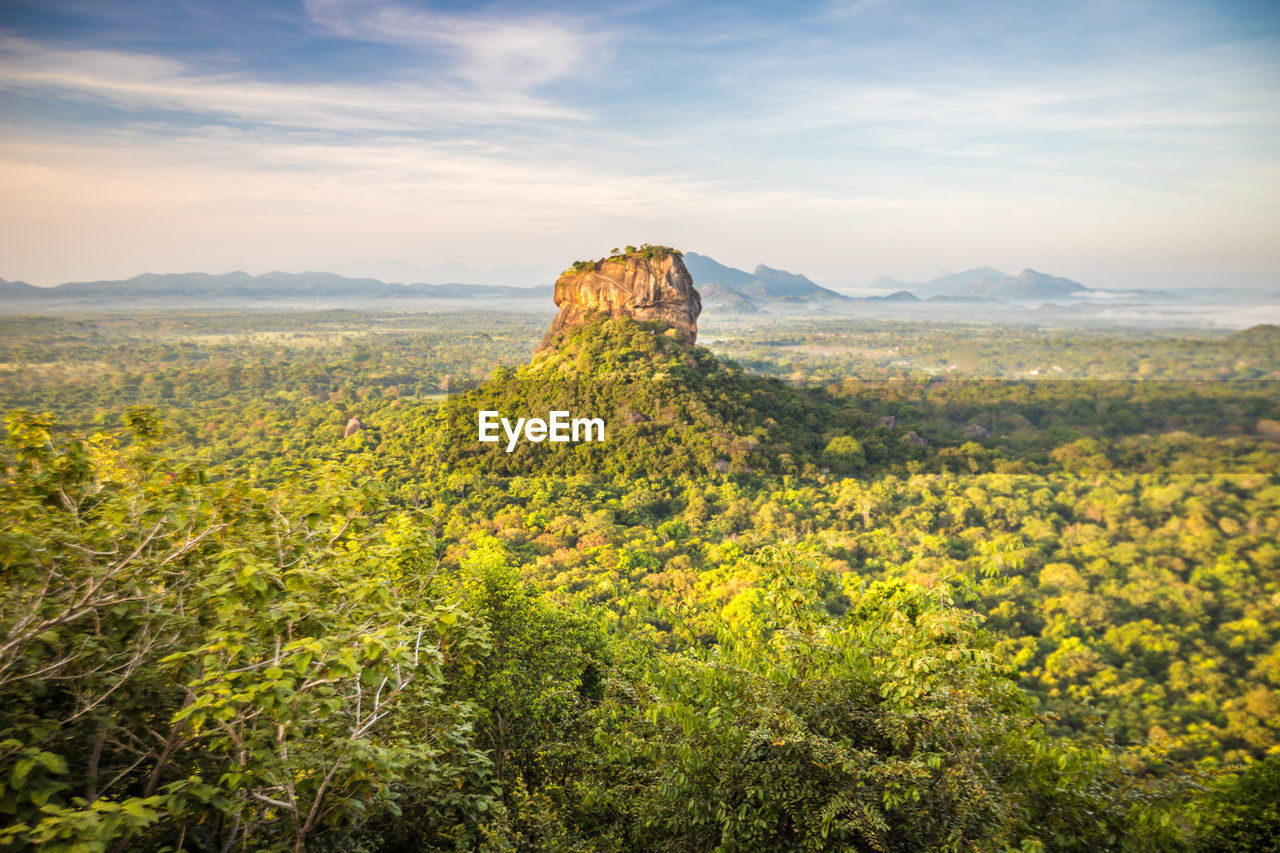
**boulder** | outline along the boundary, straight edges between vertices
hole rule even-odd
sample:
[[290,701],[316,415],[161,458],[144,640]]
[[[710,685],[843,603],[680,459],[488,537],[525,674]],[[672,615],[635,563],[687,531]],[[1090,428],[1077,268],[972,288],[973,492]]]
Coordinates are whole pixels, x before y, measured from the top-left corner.
[[665,324],[685,346],[696,343],[697,319],[701,311],[701,299],[679,253],[665,248],[646,246],[639,250],[591,262],[579,262],[560,276],[555,285],[555,301],[559,311],[539,348],[539,352],[554,348],[558,339],[567,331],[590,322],[597,317],[628,317],[639,321],[658,320]]
[[916,431],[912,430],[907,432],[903,437],[903,440],[915,447],[922,448],[929,446],[927,440],[918,434]]

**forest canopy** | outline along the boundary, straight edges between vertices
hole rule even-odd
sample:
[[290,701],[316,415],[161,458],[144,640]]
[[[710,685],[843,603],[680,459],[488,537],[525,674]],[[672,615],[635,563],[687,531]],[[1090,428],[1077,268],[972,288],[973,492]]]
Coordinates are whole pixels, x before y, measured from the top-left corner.
[[[333,315],[175,316],[39,319],[8,327],[0,386],[8,408],[0,501],[1,623],[0,846],[16,849],[617,850],[1270,850],[1280,831],[1273,790],[1280,759],[1280,484],[1271,424],[1280,420],[1273,351],[1240,341],[1113,334],[1152,365],[1143,381],[858,374],[828,345],[839,329],[813,324],[737,363],[624,319],[579,330],[563,348],[523,365],[540,329],[531,320]],[[611,443],[487,456],[473,441],[475,409],[516,405],[592,407],[609,414]],[[1223,362],[1229,347],[1255,378],[1185,381],[1159,378]],[[1002,365],[1039,359],[1040,337],[996,334]],[[915,352],[946,349],[947,326],[899,342]]]

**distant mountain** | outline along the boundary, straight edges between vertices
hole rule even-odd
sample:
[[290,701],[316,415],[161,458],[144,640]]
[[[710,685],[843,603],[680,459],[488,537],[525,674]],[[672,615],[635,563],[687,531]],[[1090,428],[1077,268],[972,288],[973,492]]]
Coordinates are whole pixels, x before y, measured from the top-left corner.
[[865,297],[865,301],[891,302],[910,303],[917,303],[921,301],[919,297],[907,290],[899,290],[884,296],[877,296]]
[[506,266],[499,268],[480,268],[460,263],[421,264],[398,260],[381,260],[376,262],[358,261],[336,268],[332,271],[353,278],[373,278],[385,282],[462,282],[479,285],[523,287],[553,283],[558,273],[551,267],[527,266]]
[[690,252],[683,255],[684,262],[701,293],[712,285],[718,285],[753,304],[761,302],[808,302],[828,300],[849,301],[848,297],[816,284],[805,276],[759,265],[751,273],[722,264],[709,257]]
[[187,298],[209,299],[224,298],[250,299],[291,298],[325,296],[386,296],[394,285],[387,285],[375,279],[351,279],[331,273],[319,272],[291,273],[271,272],[256,276],[238,271],[219,275],[200,273],[143,274],[126,280],[106,280],[68,283],[47,289],[46,298],[103,299]]
[[889,286],[908,290],[924,299],[940,299],[1034,301],[1084,295],[1092,292],[1083,285],[1069,279],[1026,269],[1014,277],[993,268],[985,267],[939,276],[927,282],[918,284],[904,284],[893,279],[877,279],[876,286]]
[[761,309],[752,301],[738,292],[718,282],[711,282],[698,287],[704,308],[713,307],[723,313],[732,313],[741,314],[760,313]]
[[1088,288],[1077,282],[1066,278],[1040,273],[1030,269],[1024,269],[1018,276],[971,287],[966,295],[998,299],[1033,300],[1062,298],[1087,292]]
[[741,292],[750,297],[768,300],[783,299],[788,300],[835,299],[846,299],[843,295],[819,286],[805,276],[771,268],[760,263],[753,272],[754,281],[741,288]]
[[67,283],[47,288],[0,281],[0,294],[45,302],[60,301],[222,300],[254,301],[328,298],[335,299],[430,298],[471,299],[540,299],[550,301],[555,291],[551,285],[530,288],[471,284],[389,284],[373,278],[350,278],[333,273],[312,271],[301,273],[271,272],[255,276],[241,271],[215,275],[205,273],[143,274],[130,279]]
[[10,281],[0,278],[0,296],[15,297],[23,297],[33,294],[37,294],[43,289],[21,281]]
[[736,292],[740,292],[740,289],[754,282],[754,277],[745,271],[724,265],[709,257],[692,252],[684,252],[683,259],[686,267],[693,278],[695,284],[700,290],[704,284],[716,283]]
[[402,293],[395,293],[391,295],[422,296],[445,298],[489,298],[502,297],[520,299],[539,299],[551,303],[554,298],[555,287],[549,284],[529,287],[475,284],[430,284],[421,283],[401,286],[406,290]]
[[[502,301],[517,300],[524,304],[541,301],[550,309],[555,289],[550,284],[533,287],[473,283],[393,284],[371,277],[349,277],[330,272],[313,271],[294,273],[275,271],[256,276],[241,271],[222,274],[195,273],[143,274],[129,279],[73,282],[50,287],[36,287],[23,282],[0,279],[0,297],[10,303],[52,303],[142,301],[226,301],[248,302],[306,300],[356,301],[410,299],[490,300],[500,308]],[[822,306],[824,310],[873,303],[1009,301],[1014,302],[1042,302],[1074,297],[1102,298],[1109,295],[1068,279],[1027,269],[1013,277],[990,267],[939,276],[922,284],[907,284],[889,277],[878,279],[873,286],[893,293],[856,299],[818,285],[806,276],[760,265],[750,272],[719,263],[708,256],[688,252],[682,258],[706,304],[724,313],[751,313],[770,308],[784,312]]]
[[925,283],[909,284],[903,286],[924,300],[935,296],[965,296],[974,295],[971,291],[989,288],[994,284],[1009,278],[1007,274],[989,267],[973,269],[958,273],[940,275]]

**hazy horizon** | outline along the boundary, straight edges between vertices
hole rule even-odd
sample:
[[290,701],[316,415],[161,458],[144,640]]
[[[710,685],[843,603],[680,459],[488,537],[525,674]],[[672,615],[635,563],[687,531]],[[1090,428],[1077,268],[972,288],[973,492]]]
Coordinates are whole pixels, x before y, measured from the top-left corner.
[[[65,285],[101,282],[126,282],[149,276],[225,275],[244,274],[256,277],[277,274],[304,276],[308,274],[334,274],[351,279],[370,279],[393,285],[471,285],[485,287],[511,287],[529,289],[552,286],[562,271],[553,267],[507,267],[481,268],[458,262],[421,264],[404,261],[356,261],[336,268],[323,269],[314,267],[245,269],[237,267],[222,269],[148,270],[116,278],[85,278],[47,283],[38,283],[6,277],[0,269],[0,280],[50,289]],[[810,275],[803,269],[786,269],[781,271],[805,276],[819,285],[852,296],[883,294],[930,285],[933,280],[991,268],[985,265],[962,270],[942,269],[916,280],[906,280],[887,273],[867,281],[831,281]],[[1174,294],[1185,291],[1235,290],[1280,295],[1280,277],[1255,283],[1234,281],[1221,282],[1218,287],[1194,283],[1159,285],[1119,285],[1107,287],[1088,281],[1077,282],[1098,298],[1134,292],[1156,293],[1164,291]],[[1015,276],[1024,271],[1054,275],[1054,270],[1023,268],[1016,270],[995,270],[1006,275]],[[780,269],[764,259],[757,264],[727,265],[749,273],[760,265]]]
[[1099,288],[1274,287],[1280,280],[1280,12],[1270,3],[1092,3],[1067,7],[873,0],[796,4],[643,3],[605,9],[578,3],[435,4],[370,0],[166,4],[148,3],[8,2],[0,15],[0,277],[41,285],[132,277],[142,273],[321,270],[395,280],[356,269],[561,269],[575,258],[598,257],[620,241],[672,244],[747,270],[762,262],[840,289],[864,287],[882,275],[917,283],[943,272],[990,266],[1014,274],[1029,267]]

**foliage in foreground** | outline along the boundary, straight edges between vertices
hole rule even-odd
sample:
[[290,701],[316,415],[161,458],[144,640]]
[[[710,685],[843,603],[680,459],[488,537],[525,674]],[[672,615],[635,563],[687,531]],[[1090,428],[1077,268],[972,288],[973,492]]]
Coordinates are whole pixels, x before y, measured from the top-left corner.
[[0,504],[0,559],[4,572],[0,683],[6,700],[0,720],[0,754],[11,771],[0,789],[0,811],[10,819],[0,842],[55,849],[107,849],[110,842],[127,839],[129,848],[174,845],[195,849],[301,848],[324,831],[360,822],[370,812],[399,810],[399,802],[430,803],[444,822],[485,808],[489,759],[473,745],[471,705],[446,698],[445,667],[458,666],[487,645],[486,633],[447,603],[407,594],[420,580],[409,571],[421,542],[377,530],[370,521],[383,510],[369,484],[349,484],[349,472],[331,471],[317,492],[269,494],[230,480],[209,482],[199,469],[151,454],[145,446],[157,427],[143,415],[134,417],[135,444],[123,452],[110,436],[53,443],[48,420],[18,414],[9,418],[9,456]]
[[[1157,787],[1104,747],[1048,737],[973,614],[952,604],[946,584],[930,590],[898,580],[842,590],[802,548],[765,549],[757,555],[764,582],[723,621],[716,642],[657,646],[650,621],[623,607],[606,613],[554,605],[524,581],[500,538],[476,536],[457,571],[441,568],[438,545],[412,514],[386,506],[358,462],[326,471],[313,489],[264,492],[166,457],[150,447],[159,426],[135,412],[128,447],[107,435],[55,441],[47,418],[11,415],[0,520],[4,583],[0,744],[4,757],[0,845],[49,849],[744,850],[1157,849],[1178,844],[1190,826],[1164,807],[1178,786]],[[1234,837],[1267,824],[1264,802],[1257,810],[1205,812]],[[1270,776],[1239,782],[1253,792]]]
[[632,845],[638,849],[681,851],[1027,849],[1119,849],[1130,819],[1148,805],[1120,763],[1105,750],[1048,739],[1012,678],[1014,673],[991,652],[972,613],[954,607],[944,589],[932,591],[901,581],[878,582],[848,592],[846,613],[833,619],[822,597],[823,581],[815,555],[790,547],[761,553],[766,576],[753,614],[722,630],[718,643],[653,661],[643,694],[615,696],[611,712],[626,725],[598,740],[607,755],[630,770],[614,797],[630,804]]

